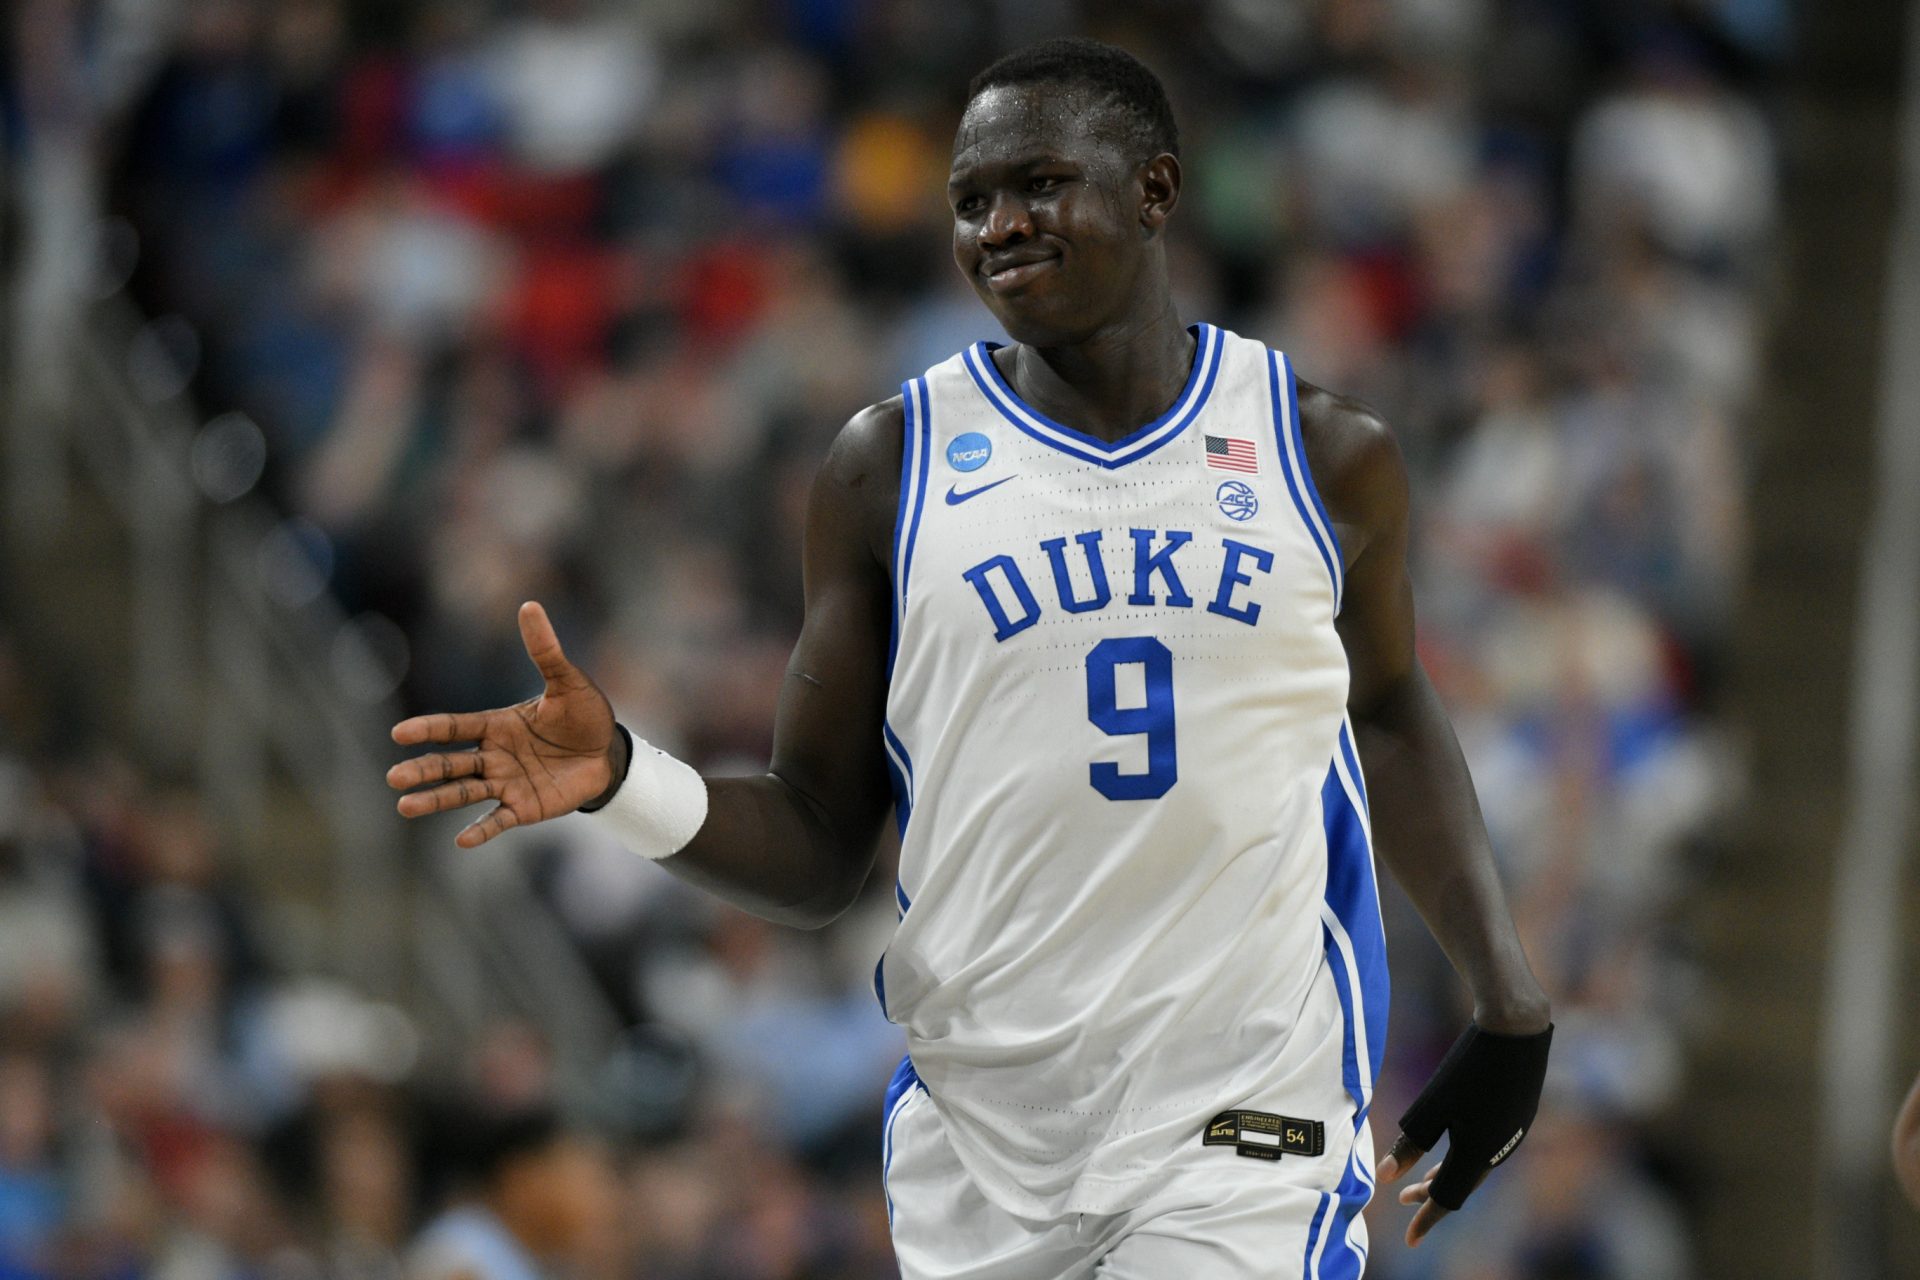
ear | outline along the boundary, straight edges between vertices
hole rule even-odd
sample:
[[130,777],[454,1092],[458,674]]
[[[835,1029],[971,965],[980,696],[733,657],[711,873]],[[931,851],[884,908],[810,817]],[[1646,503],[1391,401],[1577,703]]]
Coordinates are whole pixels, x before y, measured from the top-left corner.
[[1145,163],[1138,171],[1140,187],[1140,224],[1148,239],[1159,235],[1178,202],[1182,179],[1181,167],[1177,158],[1169,153],[1161,153]]

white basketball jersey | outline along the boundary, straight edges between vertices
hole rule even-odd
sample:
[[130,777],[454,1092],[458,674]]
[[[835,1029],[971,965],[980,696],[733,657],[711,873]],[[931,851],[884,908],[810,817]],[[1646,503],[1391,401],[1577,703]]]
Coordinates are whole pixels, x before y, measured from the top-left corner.
[[1342,583],[1338,544],[1305,465],[1290,365],[1261,344],[1200,324],[1190,380],[1164,416],[1111,444],[1049,420],[1018,399],[981,343],[906,384],[906,441],[894,552],[895,616],[885,734],[902,828],[899,925],[875,976],[883,1007],[909,1034],[904,1076],[924,1082],[967,1169],[994,1202],[1026,1216],[1120,1212],[1173,1149],[1198,1140],[1207,1118],[1269,1084],[1320,965],[1331,964],[1347,1022],[1346,1089],[1361,1124],[1382,1049],[1386,1008],[1384,953],[1359,766],[1344,719],[1349,670],[1334,625]]

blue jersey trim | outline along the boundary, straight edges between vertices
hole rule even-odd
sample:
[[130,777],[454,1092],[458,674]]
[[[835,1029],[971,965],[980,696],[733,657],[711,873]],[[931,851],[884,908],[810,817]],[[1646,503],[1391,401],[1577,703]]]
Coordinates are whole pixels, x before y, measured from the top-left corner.
[[902,433],[900,475],[889,566],[893,589],[892,611],[887,664],[890,677],[899,645],[902,618],[901,604],[903,584],[901,572],[907,524],[913,504],[913,484],[916,433],[915,428],[915,399],[911,382],[902,383],[903,429]]
[[1311,1221],[1304,1251],[1302,1273],[1303,1280],[1314,1280],[1316,1273],[1316,1265],[1315,1253],[1331,1197],[1322,1193]]
[[1343,1014],[1343,1082],[1355,1104],[1353,1120],[1355,1143],[1334,1194],[1337,1204],[1327,1229],[1333,1236],[1313,1272],[1314,1280],[1358,1280],[1364,1270],[1366,1251],[1351,1239],[1352,1225],[1371,1198],[1374,1188],[1372,1174],[1357,1158],[1357,1139],[1369,1113],[1373,1089],[1384,1055],[1390,995],[1384,936],[1366,807],[1364,780],[1348,723],[1343,718],[1321,796],[1327,851],[1327,879],[1322,914],[1326,958]]
[[[1358,1159],[1358,1137],[1370,1110],[1370,1103],[1357,1103],[1353,1115],[1353,1142],[1340,1180],[1330,1195],[1334,1211],[1327,1227],[1330,1236],[1328,1246],[1310,1271],[1315,1280],[1360,1280],[1367,1253],[1353,1243],[1350,1237],[1353,1221],[1362,1213],[1372,1197],[1374,1188],[1370,1172],[1362,1172]],[[1358,1093],[1351,1083],[1354,1060],[1354,1047],[1351,991],[1343,973],[1343,966],[1335,960],[1331,968],[1347,1020],[1345,1056],[1350,1096]],[[1326,936],[1330,953],[1336,947],[1329,932]]]
[[898,836],[904,836],[911,809],[911,801],[909,793],[909,782],[893,759],[891,752],[885,753],[890,787],[893,797],[897,831]]
[[[1189,402],[1208,362],[1211,341],[1210,326],[1199,324],[1190,329],[1196,340],[1195,354],[1186,380],[1169,409],[1151,421],[1118,440],[1109,441],[1058,422],[1029,405],[1010,386],[989,353],[1001,348],[1002,343],[978,342],[974,347],[980,358],[980,368],[984,370],[1010,410],[1028,421],[1065,436],[1098,452],[1110,454],[1123,452],[1172,420]],[[1021,417],[1015,417],[1016,425],[1021,425]]]
[[931,453],[931,408],[927,381],[922,377],[913,380],[913,385],[918,397],[918,462],[915,483],[915,509],[907,534],[907,539],[899,586],[904,621],[904,608],[910,585],[910,568],[917,540],[917,531],[924,508]]
[[1310,1236],[1307,1274],[1311,1280],[1358,1280],[1364,1270],[1367,1251],[1352,1239],[1353,1224],[1373,1196],[1372,1172],[1358,1159],[1358,1137],[1366,1121],[1384,1052],[1390,996],[1383,930],[1365,804],[1364,783],[1348,725],[1343,718],[1321,795],[1328,863],[1322,918],[1326,959],[1343,1015],[1342,1081],[1354,1103],[1353,1124],[1354,1146],[1328,1203],[1333,1210],[1325,1225],[1328,1236],[1317,1256]]
[[1371,1186],[1359,1187],[1356,1198],[1353,1157],[1350,1153],[1347,1169],[1339,1186],[1333,1192],[1322,1192],[1311,1221],[1305,1248],[1302,1272],[1303,1280],[1361,1280],[1367,1252],[1355,1245],[1350,1237],[1352,1225],[1371,1198]]
[[1323,942],[1343,1016],[1342,1080],[1344,1086],[1357,1107],[1365,1105],[1366,1083],[1360,1058],[1357,1030],[1362,1025],[1356,1017],[1356,1009],[1364,1007],[1356,997],[1354,981],[1346,967],[1333,931],[1323,925]]
[[[1299,424],[1298,405],[1290,362],[1281,353],[1269,351],[1268,356],[1270,390],[1277,447],[1290,496],[1329,573],[1334,595],[1334,608],[1337,616],[1341,605],[1344,586],[1341,550],[1311,477]],[[1286,372],[1285,392],[1283,397],[1280,373],[1284,365]]]
[[1328,854],[1327,879],[1323,909],[1324,940],[1345,1020],[1344,1076],[1346,1086],[1357,1107],[1363,1110],[1370,1104],[1373,1085],[1378,1076],[1384,1052],[1390,994],[1384,934],[1368,830],[1364,814],[1355,801],[1359,792],[1357,774],[1349,780],[1342,751],[1338,748],[1321,793]]
[[893,1201],[887,1184],[893,1152],[893,1136],[894,1124],[900,1111],[915,1089],[924,1089],[908,1056],[903,1056],[890,1081],[885,1095],[883,1135],[883,1181],[890,1227],[893,1220]]
[[1313,479],[1307,453],[1305,449],[1298,409],[1297,379],[1290,358],[1283,352],[1277,354],[1286,374],[1288,403],[1292,410],[1290,424],[1299,453],[1300,469],[1306,489],[1334,551],[1334,560],[1337,565],[1344,565],[1342,551],[1334,524],[1321,498]]
[[912,556],[917,539],[917,532],[924,506],[931,432],[930,407],[924,376],[902,384],[904,414],[901,474],[892,549],[893,561],[894,608],[887,656],[887,674],[891,677],[903,631]]
[[1159,417],[1117,441],[1107,441],[1055,421],[1026,404],[1008,384],[989,354],[999,345],[979,342],[963,353],[964,363],[985,400],[1005,419],[1028,436],[1069,455],[1111,470],[1149,455],[1179,436],[1204,408],[1214,388],[1224,348],[1224,332],[1210,325],[1201,324],[1191,327],[1197,341],[1194,362],[1185,385],[1171,407]]
[[[1332,1234],[1327,1255],[1323,1256],[1317,1275],[1320,1280],[1361,1280],[1368,1252],[1351,1240],[1352,1225],[1372,1198],[1373,1186],[1369,1176],[1363,1178],[1359,1172],[1357,1140],[1360,1127],[1366,1123],[1366,1112],[1362,1109],[1355,1117],[1355,1147],[1351,1149],[1344,1174],[1334,1193],[1337,1200],[1337,1207],[1328,1228]],[[1337,1254],[1331,1247],[1336,1243],[1339,1247]]]
[[909,752],[889,723],[883,721],[883,752],[886,758],[894,798],[898,834],[904,838],[911,814],[914,798],[913,764]]
[[890,1114],[898,1101],[914,1088],[924,1088],[910,1059],[910,1055],[904,1055],[889,1081],[885,1097],[885,1110]]
[[1348,771],[1355,783],[1362,809],[1370,818],[1370,802],[1352,734],[1350,722],[1343,717],[1339,735],[1339,746]]

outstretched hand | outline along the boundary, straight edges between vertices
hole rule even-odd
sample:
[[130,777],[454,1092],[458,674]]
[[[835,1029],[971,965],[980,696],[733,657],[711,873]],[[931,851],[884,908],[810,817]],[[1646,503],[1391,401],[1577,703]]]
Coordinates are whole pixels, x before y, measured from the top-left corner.
[[416,716],[393,726],[392,739],[402,745],[473,743],[469,749],[421,754],[394,766],[386,775],[389,786],[407,793],[396,804],[401,816],[415,818],[493,800],[497,806],[462,830],[455,842],[463,848],[476,848],[504,831],[570,813],[608,792],[618,768],[614,712],[603,693],[564,653],[543,606],[531,601],[520,606],[518,621],[525,649],[546,682],[541,696],[507,707],[481,712]]

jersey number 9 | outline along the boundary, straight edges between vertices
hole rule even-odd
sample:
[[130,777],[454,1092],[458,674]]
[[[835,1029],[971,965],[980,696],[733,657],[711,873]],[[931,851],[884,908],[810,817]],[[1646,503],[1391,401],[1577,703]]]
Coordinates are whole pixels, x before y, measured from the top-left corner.
[[[1090,765],[1090,785],[1112,801],[1160,799],[1176,784],[1178,774],[1171,650],[1153,637],[1105,638],[1090,651],[1086,660],[1089,722],[1111,736],[1145,735],[1148,766],[1144,773],[1125,773],[1113,762],[1095,762]],[[1144,671],[1144,704],[1122,708],[1118,705],[1117,668],[1136,664]]]

